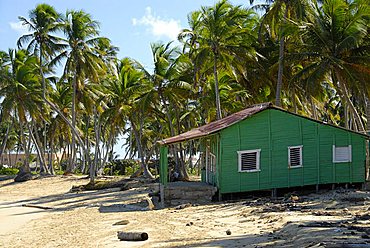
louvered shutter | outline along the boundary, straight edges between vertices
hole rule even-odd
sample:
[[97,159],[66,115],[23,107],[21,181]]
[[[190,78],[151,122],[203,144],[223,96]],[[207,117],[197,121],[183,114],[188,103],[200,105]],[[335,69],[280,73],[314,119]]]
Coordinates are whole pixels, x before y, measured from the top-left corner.
[[259,170],[259,162],[260,150],[250,150],[246,151],[242,151],[238,152],[239,154],[239,170],[240,172],[257,171]]
[[293,146],[295,147],[290,147],[288,148],[289,152],[289,167],[301,167],[302,165],[302,146]]

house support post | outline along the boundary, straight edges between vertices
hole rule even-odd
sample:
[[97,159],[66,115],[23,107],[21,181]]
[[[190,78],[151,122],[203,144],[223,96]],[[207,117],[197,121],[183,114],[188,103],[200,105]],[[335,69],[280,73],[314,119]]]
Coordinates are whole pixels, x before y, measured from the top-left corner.
[[271,196],[273,199],[277,198],[277,188],[273,188],[271,191]]
[[164,189],[165,191],[164,187],[165,188],[163,184],[161,182],[160,184],[160,203],[161,201],[160,205],[162,209],[163,208],[165,207],[165,198],[164,196],[165,194]]
[[165,208],[165,189],[168,183],[168,147],[166,146],[161,146],[160,149],[160,191],[161,207]]

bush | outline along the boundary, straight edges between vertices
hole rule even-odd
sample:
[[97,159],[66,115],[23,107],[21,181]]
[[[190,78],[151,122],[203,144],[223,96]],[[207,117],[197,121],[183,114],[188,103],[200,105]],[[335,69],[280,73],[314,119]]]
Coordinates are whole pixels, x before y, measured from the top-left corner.
[[15,168],[2,168],[4,167],[0,168],[0,175],[17,175],[19,171],[19,169]]
[[139,167],[140,166],[138,161],[130,159],[116,159],[112,161],[108,163],[107,163],[104,169],[104,174],[107,175],[130,175],[134,173]]

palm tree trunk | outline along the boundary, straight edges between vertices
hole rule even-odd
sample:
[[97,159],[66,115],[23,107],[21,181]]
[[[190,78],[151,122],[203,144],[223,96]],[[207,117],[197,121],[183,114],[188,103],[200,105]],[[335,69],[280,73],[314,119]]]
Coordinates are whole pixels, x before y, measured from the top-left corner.
[[[159,92],[162,102],[165,107],[169,125],[170,129],[170,133],[172,137],[175,136],[175,130],[172,121],[172,117],[167,104],[166,103],[166,99],[163,97],[161,92]],[[177,144],[174,144],[171,149],[175,158],[175,171],[180,175],[179,177],[181,178],[183,176],[181,172],[182,172],[179,158],[178,153],[178,149]]]
[[29,150],[27,145],[24,130],[23,125],[20,121],[20,131],[21,143],[24,148],[25,157],[24,158],[22,167],[20,168],[20,172],[18,173],[31,173],[30,167],[29,164]]
[[[280,107],[281,105],[281,96],[282,82],[284,63],[284,56],[285,42],[285,38],[282,31],[283,31],[281,27],[280,29],[281,36],[279,43],[279,52],[278,71],[278,77],[276,90],[276,94],[275,105]],[[284,14],[283,21],[282,25],[284,25],[286,23],[286,19],[288,14],[288,10],[287,6],[284,7],[286,8]]]
[[[365,178],[368,182],[370,179],[370,143],[368,139],[366,142],[366,176]],[[366,129],[367,134],[369,134],[370,136],[370,98],[366,98],[366,114],[367,122]]]
[[[353,104],[353,103],[350,98],[347,88],[344,82],[345,82],[342,78],[338,69],[336,70],[335,71],[335,76],[337,80],[335,81],[337,85],[341,96],[345,102],[346,105],[348,105],[349,110],[352,115],[353,115],[354,119],[355,125],[357,125],[359,133],[360,132],[365,133],[365,128],[362,122],[361,118],[358,113],[358,112]],[[335,80],[335,78],[332,79]]]
[[138,131],[136,126],[132,120],[130,120],[134,135],[136,140],[138,151],[138,155],[140,159],[141,163],[141,168],[132,175],[132,177],[136,177],[139,176],[143,171],[143,176],[147,178],[154,178],[150,171],[149,170],[148,166],[145,162],[144,154],[140,139],[140,135]]
[[214,62],[213,69],[215,84],[215,89],[216,113],[217,120],[218,120],[222,118],[221,107],[220,99],[219,88],[218,76],[217,69],[217,55],[218,54],[214,53]]
[[104,168],[108,158],[108,154],[109,154],[112,149],[113,151],[113,141],[114,133],[112,129],[111,132],[110,132],[106,146],[106,152],[104,157],[102,161],[102,163],[100,169],[103,168]]
[[[39,47],[40,51],[39,52],[39,72],[41,77],[42,85],[42,90],[43,98],[46,98],[46,85],[42,67],[42,59],[43,47],[42,42],[40,42]],[[43,130],[44,140],[44,144],[39,144],[39,148],[41,149],[41,153],[44,159],[46,142],[46,121],[44,121]],[[42,173],[44,168],[45,168],[44,160],[43,158],[41,161],[40,159],[40,173]]]
[[54,139],[50,138],[50,142],[49,147],[50,145],[50,150],[49,163],[48,161],[49,165],[49,170],[51,174],[51,175],[55,175],[54,166],[53,168],[53,164],[54,160],[53,162],[54,146],[53,140]]
[[[8,123],[7,127],[6,132],[2,141],[1,145],[0,154],[1,160],[3,160],[2,158],[2,154],[4,153],[6,146],[10,130],[10,124]],[[1,161],[1,164],[3,164],[3,161]]]
[[[89,154],[89,153],[85,146],[83,141],[80,136],[77,130],[72,124],[57,107],[51,102],[48,99],[44,98],[43,100],[55,111],[57,112],[60,117],[64,120],[67,125],[71,128],[72,134],[74,134],[77,142],[80,146],[81,147],[84,154]],[[91,161],[89,156],[87,156],[87,162],[90,164]]]
[[[72,84],[73,84],[72,104],[72,127],[75,128],[76,126],[76,100],[77,82],[77,73],[75,69],[75,75],[74,75]],[[74,133],[72,133],[72,154],[71,159],[69,164],[69,168],[66,170],[70,172],[74,170],[74,166],[76,158],[76,138]]]
[[95,139],[95,150],[94,161],[90,166],[90,183],[93,184],[94,184],[95,180],[95,169],[98,168],[98,162],[99,158],[98,156],[99,152],[100,134],[100,130],[99,119],[96,108],[94,105],[94,121]]
[[[45,154],[41,148],[41,143],[36,129],[35,131],[35,135],[33,135],[32,128],[29,126],[31,125],[27,125],[30,135],[30,136],[34,142],[35,147],[39,158],[40,164],[40,173],[50,174],[50,172],[47,167],[45,161]],[[33,123],[32,125],[34,126]]]
[[367,120],[366,129],[367,134],[370,134],[370,98],[366,98],[366,116]]

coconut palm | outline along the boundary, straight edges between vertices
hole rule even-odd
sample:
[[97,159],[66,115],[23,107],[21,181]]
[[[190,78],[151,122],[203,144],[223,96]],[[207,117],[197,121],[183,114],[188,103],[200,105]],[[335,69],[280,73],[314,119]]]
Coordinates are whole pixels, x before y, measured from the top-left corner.
[[240,6],[234,6],[227,1],[223,0],[210,7],[202,7],[201,10],[191,13],[188,18],[191,26],[189,30],[183,30],[178,38],[187,40],[191,53],[195,58],[195,71],[200,71],[201,65],[203,65],[203,70],[208,70],[211,68],[204,68],[205,65],[211,66],[213,73],[214,79],[216,110],[217,119],[222,118],[221,104],[220,102],[218,72],[221,68],[229,68],[235,62],[240,62],[244,60],[250,60],[255,58],[254,50],[250,45],[254,37],[251,31],[256,24],[256,17],[254,11],[244,9]]
[[[96,83],[103,72],[104,65],[102,60],[99,56],[96,48],[100,40],[105,38],[98,37],[99,33],[99,26],[98,22],[94,21],[90,15],[81,10],[77,11],[71,10],[73,11],[67,11],[63,25],[63,31],[66,37],[68,44],[68,48],[55,59],[58,60],[66,56],[67,59],[64,74],[64,78],[72,80],[73,91],[72,98],[72,128],[76,127],[77,95],[82,92],[85,80],[88,79]],[[68,170],[73,170],[76,157],[76,149],[75,144],[76,134],[74,132],[72,138],[72,158]],[[82,142],[79,142],[86,154],[89,154]]]
[[[180,133],[181,131],[178,124],[180,116],[180,109],[184,108],[187,102],[187,97],[191,91],[191,85],[187,82],[185,82],[181,76],[184,68],[182,59],[179,55],[179,51],[177,47],[173,47],[171,43],[164,44],[162,43],[155,43],[151,44],[154,67],[153,74],[141,67],[141,71],[144,72],[146,78],[150,86],[150,90],[141,98],[141,102],[143,102],[144,106],[152,106],[155,110],[158,122],[157,122],[161,135],[164,130],[168,128],[168,135],[173,136]],[[173,147],[173,152],[176,162],[176,171],[178,171],[181,177],[188,178],[183,162],[179,158],[177,145]],[[154,146],[156,144],[152,141]]]
[[[10,50],[11,68],[11,78],[7,78],[10,80],[5,81],[3,86],[0,90],[0,94],[3,98],[1,105],[3,117],[8,120],[15,119],[18,121],[20,129],[20,142],[24,151],[25,151],[26,157],[20,171],[20,175],[24,173],[30,173],[29,162],[30,146],[33,141],[40,159],[43,159],[43,154],[33,135],[33,129],[34,123],[41,120],[44,118],[42,109],[46,107],[43,105],[40,75],[38,73],[38,61],[36,57],[28,55],[26,51],[22,50],[16,51]],[[45,172],[49,172],[46,166],[45,168],[44,167]],[[26,134],[28,130],[28,140]]]
[[146,99],[142,97],[152,88],[146,86],[148,86],[142,70],[140,70],[137,63],[127,58],[125,58],[119,62],[117,72],[118,70],[118,78],[110,77],[103,81],[102,88],[102,92],[105,96],[104,100],[107,105],[106,110],[103,112],[102,117],[109,124],[110,130],[112,135],[117,135],[123,131],[128,123],[129,123],[135,138],[138,156],[141,160],[141,167],[144,177],[154,178],[152,174],[151,174],[145,161],[145,157],[142,142],[142,123],[149,113],[148,110],[144,116],[144,111],[147,110]]
[[[58,31],[60,27],[59,23],[60,19],[60,14],[51,6],[47,4],[38,4],[36,8],[30,11],[29,20],[24,17],[19,17],[22,24],[26,26],[31,33],[23,35],[17,40],[18,47],[22,47],[28,42],[27,50],[39,57],[39,71],[41,76],[43,93],[43,97],[46,98],[47,89],[43,68],[44,65],[66,45],[61,44],[62,39],[52,34]],[[46,142],[46,123],[44,123],[44,139],[42,149],[45,154]]]
[[367,1],[355,1],[350,3],[343,0],[325,0],[322,5],[314,4],[314,12],[303,25],[303,36],[304,42],[301,49],[301,59],[310,63],[297,75],[305,78],[307,83],[317,84],[326,79],[332,83],[334,88],[341,98],[343,104],[349,107],[350,114],[354,119],[355,124],[352,128],[363,132],[365,129],[360,116],[353,101],[359,97],[364,95],[368,97],[370,95],[368,83],[365,79],[369,79],[370,74],[369,65],[369,47],[367,41],[369,34],[369,22],[370,8]]
[[[278,37],[279,41],[278,71],[276,87],[275,105],[281,106],[281,92],[283,84],[284,66],[284,61],[286,41],[287,37],[289,33],[285,27],[288,19],[293,20],[303,20],[307,14],[307,11],[309,11],[309,7],[308,0],[268,0],[263,4],[259,4],[254,7],[260,9],[266,10],[266,11],[262,18],[261,23],[261,29],[270,32],[271,38]],[[250,3],[253,4],[254,0],[250,0]]]

